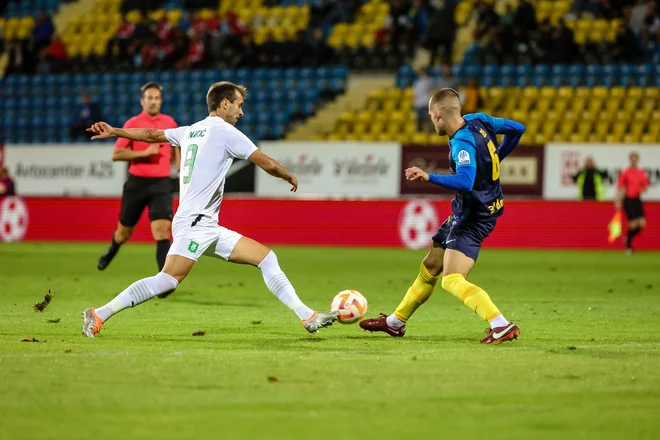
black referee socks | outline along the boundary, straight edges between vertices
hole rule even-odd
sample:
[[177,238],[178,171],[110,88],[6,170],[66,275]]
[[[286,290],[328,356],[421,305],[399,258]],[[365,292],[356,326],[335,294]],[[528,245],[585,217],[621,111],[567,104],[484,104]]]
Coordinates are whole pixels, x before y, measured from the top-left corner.
[[171,243],[170,243],[169,239],[165,239],[156,241],[157,247],[157,252],[156,256],[159,269],[161,272],[164,266],[167,254],[170,248]]

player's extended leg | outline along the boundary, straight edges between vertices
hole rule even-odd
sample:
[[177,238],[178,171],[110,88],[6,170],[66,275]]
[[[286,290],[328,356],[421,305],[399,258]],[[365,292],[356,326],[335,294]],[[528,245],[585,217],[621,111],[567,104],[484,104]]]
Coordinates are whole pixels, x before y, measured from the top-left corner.
[[488,344],[497,343],[517,338],[520,333],[519,328],[505,319],[501,313],[484,290],[466,280],[466,278],[476,261],[456,249],[446,249],[444,256],[444,272],[442,280],[442,288],[461,300],[465,305],[489,323],[491,328],[486,337],[480,342]]
[[433,244],[427,255],[422,262],[418,276],[410,287],[399,305],[393,314],[387,316],[383,314],[378,318],[364,320],[360,322],[361,328],[370,331],[381,331],[389,334],[392,336],[403,336],[405,333],[405,326],[407,322],[416,310],[430,298],[437,284],[443,269],[443,261],[444,249],[437,243],[433,242]]
[[[303,323],[304,327],[311,333],[315,333],[321,328],[329,326],[337,319],[339,312],[317,312],[308,307],[301,301],[292,285],[280,267],[277,257],[273,251],[266,246],[252,239],[243,236],[236,243],[230,253],[228,261],[239,264],[249,264],[260,269],[265,283],[268,288],[279,300],[296,314]],[[233,232],[225,229],[225,235]]]
[[154,276],[142,279],[133,283],[103,307],[86,309],[83,313],[83,333],[89,337],[93,337],[100,332],[101,326],[113,315],[129,307],[133,307],[147,301],[155,296],[175,289],[191,270],[196,261],[179,255],[168,255],[163,271]]

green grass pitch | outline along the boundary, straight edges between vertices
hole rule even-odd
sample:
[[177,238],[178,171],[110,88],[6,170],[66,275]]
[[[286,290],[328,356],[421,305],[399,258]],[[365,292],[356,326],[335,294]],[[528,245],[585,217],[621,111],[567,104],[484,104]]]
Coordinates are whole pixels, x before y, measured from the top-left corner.
[[[657,439],[660,422],[660,254],[642,253],[627,258],[624,253],[484,250],[470,280],[486,289],[507,317],[520,324],[520,340],[498,346],[478,345],[486,324],[441,288],[413,318],[403,339],[363,332],[357,325],[337,325],[309,336],[294,316],[268,292],[257,269],[203,258],[187,280],[166,300],[156,299],[113,317],[94,340],[82,336],[80,312],[88,306],[101,306],[134,280],[154,274],[155,245],[127,245],[106,272],[97,272],[96,261],[104,244],[0,244],[0,439],[291,439],[416,438],[597,439]],[[348,288],[360,290],[370,300],[368,317],[393,310],[416,274],[424,251],[277,247],[280,263],[304,301],[314,308],[327,308],[335,293]],[[42,314],[31,310],[50,288],[54,298]],[[42,342],[20,342],[31,337]],[[200,329],[205,336],[191,336]]]

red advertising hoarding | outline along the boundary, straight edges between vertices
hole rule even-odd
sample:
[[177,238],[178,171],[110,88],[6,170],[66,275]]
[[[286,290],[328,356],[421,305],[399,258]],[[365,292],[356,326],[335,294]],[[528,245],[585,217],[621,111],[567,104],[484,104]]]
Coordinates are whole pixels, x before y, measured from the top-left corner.
[[[277,245],[314,245],[399,247],[422,248],[428,246],[431,236],[450,211],[450,200],[409,199],[360,201],[301,200],[283,200],[248,198],[227,198],[223,203],[220,217],[222,225],[268,244]],[[506,200],[504,215],[499,219],[495,232],[485,241],[484,247],[606,249],[622,249],[620,241],[610,246],[607,241],[607,225],[613,214],[613,203]],[[0,241],[108,241],[117,224],[120,199],[30,198],[8,197],[0,200]],[[637,241],[639,249],[660,250],[660,202],[650,202],[645,205],[648,226]],[[148,218],[145,212],[132,238],[132,242],[148,242],[152,240]]]

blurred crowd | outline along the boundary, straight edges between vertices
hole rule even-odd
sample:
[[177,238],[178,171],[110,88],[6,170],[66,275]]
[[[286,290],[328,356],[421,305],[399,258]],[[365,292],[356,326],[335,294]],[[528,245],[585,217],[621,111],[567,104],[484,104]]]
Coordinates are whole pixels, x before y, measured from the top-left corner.
[[[494,62],[507,64],[524,63],[567,64],[579,62],[593,63],[604,62],[639,62],[644,58],[646,46],[660,42],[660,15],[655,1],[643,0],[575,0],[570,14],[553,25],[547,18],[538,23],[534,6],[529,0],[518,0],[515,9],[510,3],[503,14],[498,14],[491,3],[480,0],[472,18],[475,22],[475,41],[484,49],[480,61],[484,63]],[[576,44],[574,32],[566,22],[578,19],[609,19],[622,18],[622,23],[617,30],[615,41],[607,44],[603,43],[589,42],[581,47]]]
[[[160,7],[160,0],[124,0],[121,10],[125,14],[131,10],[141,10],[141,18],[130,23],[125,17],[109,42],[105,56],[68,56],[66,46],[56,34],[51,18],[44,13],[39,14],[32,32],[27,39],[3,42],[0,32],[0,51],[8,50],[8,73],[41,73],[94,70],[127,71],[173,68],[180,69],[224,67],[314,66],[336,62],[353,65],[350,61],[356,58],[392,58],[393,62],[379,65],[397,67],[410,59],[419,47],[429,51],[431,66],[451,59],[458,29],[454,16],[458,0],[390,0],[390,14],[376,36],[376,48],[339,49],[337,53],[327,44],[327,37],[334,24],[352,21],[362,4],[361,0],[321,0],[312,4],[309,27],[297,33],[293,39],[274,39],[272,35],[262,44],[254,44],[251,29],[233,12],[203,18],[196,12],[186,12],[175,27],[164,17],[158,21],[148,18],[148,11]],[[529,0],[511,0],[502,13],[498,13],[490,1],[476,0],[474,11],[467,24],[473,29],[474,45],[478,52],[477,62],[507,64],[526,63],[567,64],[575,62],[636,62],[642,60],[648,46],[660,42],[660,10],[655,0],[575,0],[571,12],[554,25],[548,19],[538,22],[534,4]],[[602,19],[622,18],[615,41],[606,45],[591,42],[581,46],[576,45],[574,32],[566,22],[579,18]],[[187,11],[195,11],[203,7],[217,8],[216,0],[188,0],[183,2]],[[264,5],[276,5],[279,1],[265,0]],[[377,67],[378,63],[364,63]]]

